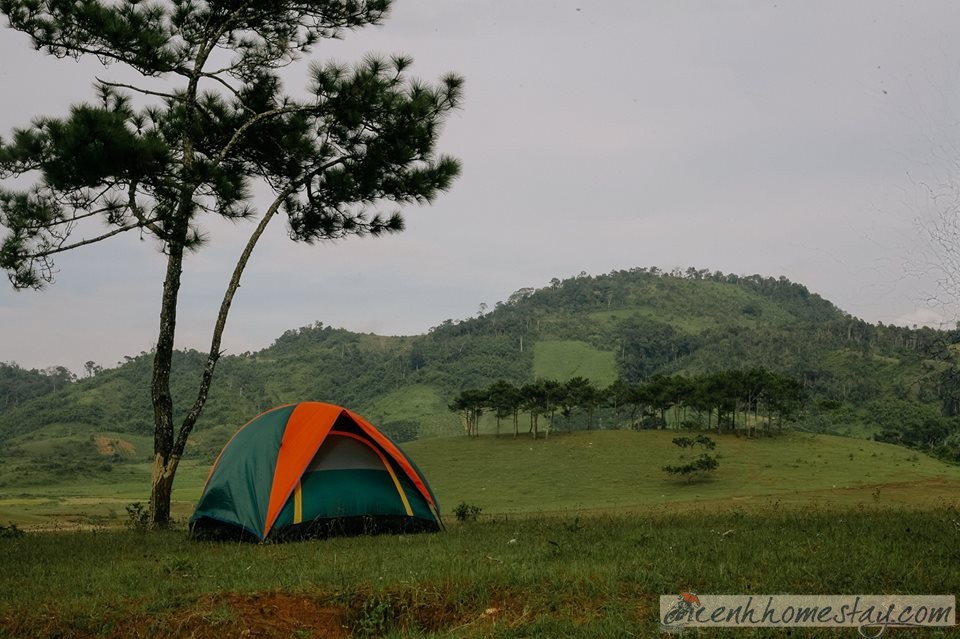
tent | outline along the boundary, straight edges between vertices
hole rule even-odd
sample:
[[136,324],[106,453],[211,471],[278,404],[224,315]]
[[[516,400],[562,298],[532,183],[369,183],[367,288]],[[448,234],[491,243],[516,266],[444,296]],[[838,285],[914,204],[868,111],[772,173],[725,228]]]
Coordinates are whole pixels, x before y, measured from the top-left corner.
[[361,533],[437,531],[442,525],[437,500],[419,469],[386,435],[355,413],[338,406],[317,402],[306,402],[274,408],[249,421],[228,442],[213,465],[189,526],[194,537],[236,537],[262,541],[295,537]]

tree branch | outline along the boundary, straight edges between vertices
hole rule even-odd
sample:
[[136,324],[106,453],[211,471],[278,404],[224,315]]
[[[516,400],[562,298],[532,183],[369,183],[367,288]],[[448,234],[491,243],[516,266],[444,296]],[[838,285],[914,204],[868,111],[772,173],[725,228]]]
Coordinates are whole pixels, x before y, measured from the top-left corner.
[[221,303],[215,326],[206,364],[203,371],[197,397],[192,408],[181,425],[173,451],[174,455],[181,456],[185,448],[187,440],[204,407],[217,363],[222,353],[220,351],[222,336],[235,293],[240,285],[240,280],[254,248],[268,225],[275,215],[286,198],[299,188],[299,184],[294,184],[281,191],[274,200],[249,238],[237,262]]
[[81,215],[77,215],[66,219],[61,219],[51,222],[36,224],[25,227],[25,230],[32,231],[38,231],[44,229],[48,229],[65,224],[69,224],[94,216],[107,210],[109,210],[106,208],[94,210]]
[[156,224],[154,220],[149,220],[136,202],[136,193],[137,183],[134,179],[130,184],[128,192],[128,205],[132,214],[140,222],[140,226],[147,228],[162,240],[166,239],[166,235],[163,230]]
[[190,69],[177,65],[172,65],[163,69],[148,69],[132,60],[117,53],[101,48],[92,48],[73,43],[69,47],[50,41],[44,41],[34,37],[34,40],[39,44],[38,48],[46,47],[49,53],[55,57],[63,59],[69,57],[76,59],[81,53],[95,56],[105,65],[112,61],[118,62],[129,65],[147,77],[155,77],[168,72],[175,73],[182,76],[189,77]]
[[172,100],[183,101],[186,99],[182,96],[163,92],[149,90],[127,84],[107,81],[95,76],[95,80],[100,84],[107,87],[116,88],[122,88],[135,91],[145,95],[149,95],[167,98]]
[[191,410],[185,418],[179,430],[172,454],[182,456],[188,438],[205,404],[218,360],[222,354],[220,350],[222,336],[234,297],[240,285],[240,279],[255,247],[269,223],[287,198],[312,180],[316,175],[342,162],[347,158],[339,158],[314,168],[301,179],[289,185],[278,194],[249,238],[239,258],[223,297],[215,325],[207,360],[202,375],[197,397]]
[[217,167],[227,156],[239,142],[243,135],[251,128],[260,122],[269,118],[289,113],[307,112],[316,108],[312,106],[287,106],[262,112],[252,117],[248,120],[235,131],[231,138],[221,151],[211,160],[211,166]]
[[[31,259],[36,259],[48,257],[55,254],[64,252],[101,241],[130,230],[144,226],[138,220],[138,223],[125,225],[96,237],[84,240],[68,245],[61,245],[56,248],[49,250],[27,255],[25,257]],[[152,220],[147,222],[154,222]]]
[[215,72],[201,72],[199,76],[214,80],[219,83],[235,96],[242,107],[247,111],[255,115],[257,112],[245,104],[239,91],[225,80],[217,75],[220,71]]

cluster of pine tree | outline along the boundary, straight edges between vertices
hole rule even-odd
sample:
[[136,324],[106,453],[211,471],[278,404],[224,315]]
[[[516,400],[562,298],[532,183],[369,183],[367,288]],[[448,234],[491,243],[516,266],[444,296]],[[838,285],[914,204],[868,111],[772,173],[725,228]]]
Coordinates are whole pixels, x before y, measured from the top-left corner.
[[543,378],[520,386],[502,379],[484,388],[463,390],[448,407],[462,415],[469,436],[478,436],[481,415],[491,413],[496,419],[497,435],[503,420],[511,420],[514,437],[519,434],[520,414],[526,414],[529,419],[529,433],[535,438],[539,436],[541,418],[546,418],[544,436],[548,438],[551,427],[559,423],[569,429],[602,427],[607,428],[690,428],[743,433],[751,436],[772,432],[801,414],[807,396],[802,384],[795,380],[761,368],[745,370],[731,370],[695,376],[655,376],[634,385],[621,379],[606,387],[600,387],[580,376],[563,382]]

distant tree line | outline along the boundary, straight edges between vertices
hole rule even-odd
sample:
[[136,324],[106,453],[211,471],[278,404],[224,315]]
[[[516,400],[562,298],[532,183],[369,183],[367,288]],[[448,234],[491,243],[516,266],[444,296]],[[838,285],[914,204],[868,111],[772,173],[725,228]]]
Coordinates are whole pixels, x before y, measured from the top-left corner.
[[870,404],[867,408],[869,421],[880,428],[880,432],[874,435],[875,440],[909,447],[948,461],[960,462],[960,416],[943,414],[933,405],[922,405],[893,398],[888,398]]
[[520,385],[502,379],[484,388],[462,390],[448,407],[462,416],[467,435],[478,436],[481,416],[488,413],[495,418],[498,436],[504,420],[511,424],[514,438],[520,433],[521,414],[526,416],[527,433],[537,438],[542,430],[546,439],[558,419],[562,418],[568,428],[590,429],[598,426],[598,419],[602,419],[605,428],[664,429],[669,427],[713,430],[718,433],[735,432],[754,436],[760,433],[769,433],[797,417],[803,409],[807,395],[800,381],[760,368],[744,370],[730,370],[695,376],[673,375],[657,375],[636,384],[620,379],[606,387],[601,387],[582,377],[575,377],[565,382],[543,379]]
[[0,411],[15,407],[24,402],[62,389],[76,381],[76,376],[69,370],[62,366],[51,367],[41,370],[23,368],[14,363],[8,363],[0,362]]

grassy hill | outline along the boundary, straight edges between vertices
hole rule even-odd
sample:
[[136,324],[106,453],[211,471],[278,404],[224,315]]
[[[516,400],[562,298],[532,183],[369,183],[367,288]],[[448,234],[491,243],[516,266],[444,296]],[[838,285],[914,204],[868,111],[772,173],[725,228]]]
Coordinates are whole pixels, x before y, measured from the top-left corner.
[[[446,409],[453,396],[463,389],[483,387],[500,378],[521,384],[539,377],[562,380],[581,375],[603,386],[618,378],[633,381],[656,374],[689,374],[761,366],[802,381],[811,396],[801,429],[868,437],[879,430],[892,400],[932,420],[944,405],[960,409],[959,388],[946,377],[957,372],[956,333],[871,325],[846,314],[801,285],[780,279],[690,270],[665,274],[656,269],[631,269],[593,277],[582,275],[535,289],[521,289],[483,316],[460,321],[445,320],[422,336],[386,337],[315,325],[287,331],[263,351],[222,357],[206,409],[188,448],[188,458],[210,460],[238,426],[270,406],[309,399],[350,406],[389,432],[425,437],[462,433],[460,419]],[[59,453],[40,455],[42,441],[58,442],[62,449],[82,451],[73,470],[105,474],[147,458],[149,444],[137,445],[133,456],[87,457],[90,438],[114,433],[132,441],[152,434],[152,414],[148,390],[151,355],[143,352],[117,367],[73,383],[10,367],[4,369],[6,385],[0,384],[0,462],[7,468],[0,477],[8,485],[45,481],[46,473],[71,472]],[[180,411],[190,404],[205,359],[200,352],[176,353],[172,388]],[[493,432],[493,420],[485,417],[480,430]]]

